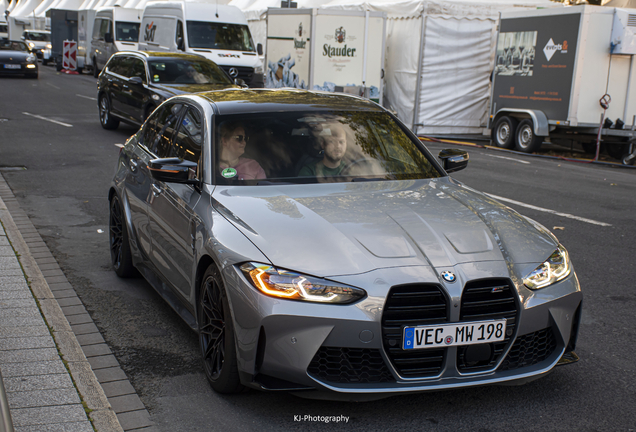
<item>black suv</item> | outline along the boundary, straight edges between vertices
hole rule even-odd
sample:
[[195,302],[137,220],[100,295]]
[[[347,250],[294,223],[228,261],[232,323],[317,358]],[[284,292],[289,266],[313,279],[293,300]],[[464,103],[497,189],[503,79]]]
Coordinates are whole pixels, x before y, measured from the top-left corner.
[[129,51],[121,51],[112,56],[98,77],[98,102],[100,121],[104,129],[116,129],[121,121],[140,126],[154,109],[166,99],[179,94],[238,87],[228,75],[212,61],[197,55],[170,53]]

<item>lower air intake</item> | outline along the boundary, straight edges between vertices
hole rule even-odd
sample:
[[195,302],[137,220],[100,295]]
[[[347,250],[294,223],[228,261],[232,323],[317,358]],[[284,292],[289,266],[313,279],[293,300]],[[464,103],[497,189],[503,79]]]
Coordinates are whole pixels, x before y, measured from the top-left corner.
[[334,347],[321,347],[312,360],[307,370],[309,374],[321,380],[336,383],[369,383],[394,382],[395,380],[384,361],[379,349],[344,348]]
[[549,358],[556,348],[556,342],[552,328],[547,328],[536,332],[517,337],[515,342],[510,351],[498,369],[502,371],[516,369],[537,364]]

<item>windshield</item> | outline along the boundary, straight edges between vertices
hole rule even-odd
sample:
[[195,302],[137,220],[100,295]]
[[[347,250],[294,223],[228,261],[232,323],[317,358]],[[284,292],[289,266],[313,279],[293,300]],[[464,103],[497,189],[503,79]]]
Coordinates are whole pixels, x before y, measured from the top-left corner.
[[0,32],[6,33],[7,31],[8,33],[8,26],[4,24],[0,24]]
[[24,35],[26,40],[35,41],[50,41],[50,35],[49,33],[37,32],[28,32]]
[[24,42],[16,41],[12,41],[5,39],[0,39],[0,50],[4,50],[23,51],[28,52],[28,50],[27,46]]
[[215,49],[246,51],[255,51],[251,36],[247,25],[210,22],[191,21],[187,21],[188,45],[192,48]]
[[275,113],[228,116],[217,116],[215,129],[217,133],[215,154],[216,160],[215,175],[217,184],[269,184],[273,182],[292,183],[317,183],[374,180],[398,180],[442,177],[442,175],[429,160],[420,143],[412,140],[392,117],[386,113],[349,111],[341,112],[324,112],[299,112]]
[[231,80],[224,73],[214,62],[205,59],[197,60],[171,59],[149,60],[151,80],[154,83],[200,84],[232,84]]
[[139,31],[140,23],[128,22],[116,22],[115,29],[116,37],[115,41],[138,42]]

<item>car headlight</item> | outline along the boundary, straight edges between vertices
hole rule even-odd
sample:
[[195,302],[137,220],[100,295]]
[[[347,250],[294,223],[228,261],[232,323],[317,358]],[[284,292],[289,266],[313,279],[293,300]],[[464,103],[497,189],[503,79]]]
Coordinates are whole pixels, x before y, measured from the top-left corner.
[[254,72],[257,74],[263,74],[264,70],[262,66],[257,66],[256,68],[255,66]]
[[524,285],[529,288],[534,290],[546,287],[567,277],[570,273],[572,268],[568,253],[564,247],[559,245],[556,251],[544,262],[523,279]]
[[36,56],[32,53],[31,53],[27,56],[26,60],[27,62],[31,62],[31,63],[35,61],[36,60]]
[[32,42],[29,42],[28,45],[31,49],[32,48],[36,45]]
[[48,49],[52,49],[52,43],[51,45],[50,43],[46,45],[47,50]]
[[330,281],[284,270],[279,270],[269,265],[256,263],[245,263],[239,267],[250,282],[260,291],[269,296],[286,299],[326,303],[337,303],[342,304],[351,303],[365,297],[366,292],[361,289]]

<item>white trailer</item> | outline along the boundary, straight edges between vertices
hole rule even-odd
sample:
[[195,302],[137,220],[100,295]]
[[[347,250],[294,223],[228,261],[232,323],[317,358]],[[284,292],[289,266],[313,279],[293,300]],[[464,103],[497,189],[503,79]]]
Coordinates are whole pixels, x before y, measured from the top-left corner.
[[490,107],[490,126],[494,145],[529,152],[538,150],[544,141],[570,140],[582,143],[587,150],[594,150],[598,136],[602,139],[610,155],[628,162],[636,135],[636,36],[633,25],[636,21],[634,10],[586,5],[566,8],[508,13],[502,13],[499,28]]
[[326,9],[289,9],[269,8],[267,15],[267,70],[265,80],[265,88],[289,87],[350,93],[366,97],[381,103],[383,90],[383,71],[386,30],[386,13],[369,11],[349,11]]

